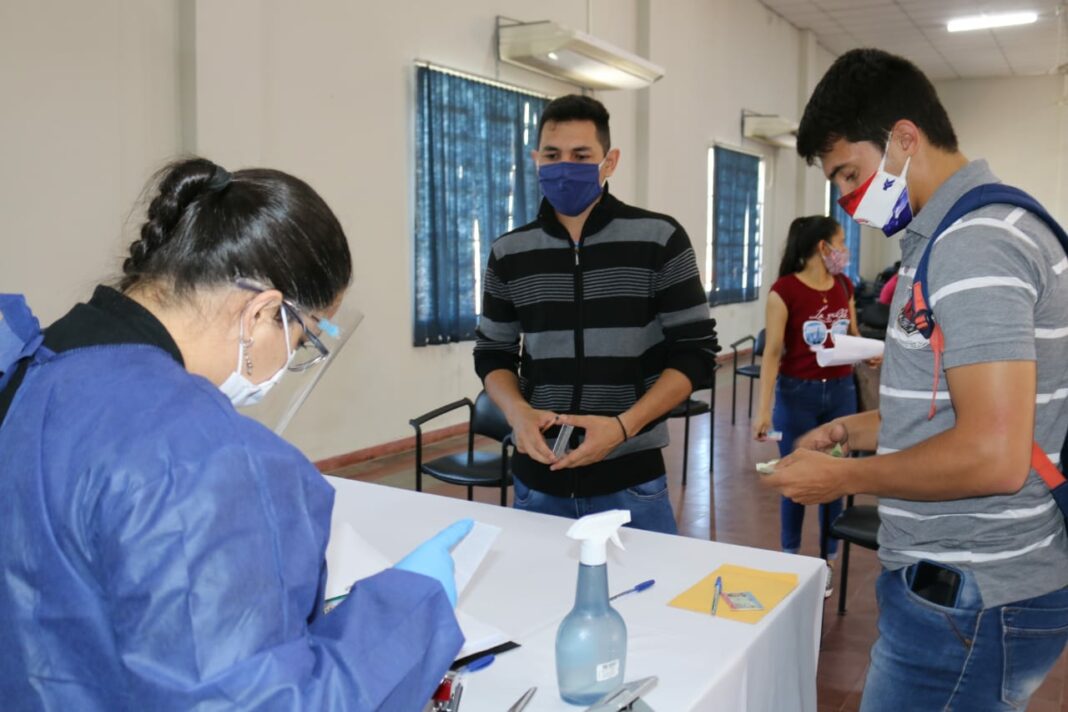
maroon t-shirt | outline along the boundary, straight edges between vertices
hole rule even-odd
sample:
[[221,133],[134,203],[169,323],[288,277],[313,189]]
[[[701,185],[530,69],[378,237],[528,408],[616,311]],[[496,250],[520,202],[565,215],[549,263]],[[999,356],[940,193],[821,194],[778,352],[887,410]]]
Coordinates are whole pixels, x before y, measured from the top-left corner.
[[770,289],[782,298],[788,310],[788,315],[784,337],[784,351],[780,364],[780,373],[791,377],[803,379],[825,379],[849,376],[852,372],[852,367],[847,365],[823,368],[818,365],[813,349],[820,347],[832,347],[831,333],[848,333],[850,320],[849,303],[853,293],[853,285],[845,275],[837,275],[831,290],[821,291],[807,286],[793,273],[777,280]]

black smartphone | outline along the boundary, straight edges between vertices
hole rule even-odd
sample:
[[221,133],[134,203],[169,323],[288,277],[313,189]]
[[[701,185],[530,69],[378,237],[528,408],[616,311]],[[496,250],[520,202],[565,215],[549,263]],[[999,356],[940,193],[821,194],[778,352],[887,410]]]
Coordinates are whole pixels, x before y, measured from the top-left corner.
[[951,608],[957,606],[961,584],[961,574],[957,570],[927,561],[921,561],[916,564],[911,573],[910,589],[918,596],[934,604]]

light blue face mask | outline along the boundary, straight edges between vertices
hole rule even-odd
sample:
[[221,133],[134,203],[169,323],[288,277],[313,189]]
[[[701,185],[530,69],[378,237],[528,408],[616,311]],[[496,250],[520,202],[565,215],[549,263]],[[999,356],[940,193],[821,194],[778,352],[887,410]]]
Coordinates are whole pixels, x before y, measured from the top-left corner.
[[543,194],[557,212],[570,217],[579,215],[595,202],[602,192],[602,183],[600,179],[600,169],[604,162],[596,164],[573,162],[565,162],[547,163],[538,167],[539,183]]
[[286,363],[269,379],[259,384],[254,383],[241,373],[241,366],[245,359],[245,345],[251,345],[251,340],[247,342],[244,338],[243,325],[243,317],[241,324],[239,338],[239,349],[236,370],[218,387],[230,400],[235,407],[245,407],[254,405],[260,402],[275,385],[282,379],[294,357],[295,352],[291,349],[289,341],[288,320],[286,315],[287,309],[281,308],[281,313],[287,357]]

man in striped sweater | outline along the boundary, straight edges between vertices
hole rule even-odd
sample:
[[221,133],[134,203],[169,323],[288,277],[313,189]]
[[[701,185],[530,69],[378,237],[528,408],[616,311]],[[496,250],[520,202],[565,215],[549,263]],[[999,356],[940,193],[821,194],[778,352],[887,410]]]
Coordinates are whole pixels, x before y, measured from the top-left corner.
[[[631,526],[669,533],[678,531],[668,496],[662,449],[669,442],[665,417],[696,388],[709,385],[718,343],[691,243],[683,228],[671,218],[625,205],[609,193],[606,182],[618,166],[620,151],[611,147],[607,112],[600,101],[570,94],[548,104],[539,122],[539,149],[533,154],[545,198],[535,221],[500,237],[493,246],[485,273],[483,305],[474,355],[476,370],[513,429],[517,452],[513,462],[516,508],[571,517],[617,508],[631,510]],[[566,423],[575,427],[568,453],[556,457],[549,443]]]
[[[996,204],[970,211],[939,236],[927,272],[931,308],[944,336],[944,355],[940,363],[906,309],[917,264],[933,234],[957,200],[972,188],[998,181],[984,161],[969,161],[958,149],[956,135],[930,81],[910,62],[878,50],[853,50],[839,57],[815,89],[799,126],[798,151],[811,162],[819,159],[826,176],[840,187],[845,209],[890,234],[900,230],[902,258],[886,341],[879,410],[838,419],[804,437],[767,482],[801,503],[828,502],[848,494],[871,493],[880,497],[879,556],[884,567],[876,588],[881,616],[860,710],[1021,710],[1063,651],[1068,634],[1068,548],[1063,517],[1044,482],[1030,466],[1033,441],[1057,461],[1068,424],[1065,364],[1068,360],[1068,261],[1055,235],[1041,219],[1022,209]],[[819,452],[837,443],[878,453],[874,457],[836,459]]]

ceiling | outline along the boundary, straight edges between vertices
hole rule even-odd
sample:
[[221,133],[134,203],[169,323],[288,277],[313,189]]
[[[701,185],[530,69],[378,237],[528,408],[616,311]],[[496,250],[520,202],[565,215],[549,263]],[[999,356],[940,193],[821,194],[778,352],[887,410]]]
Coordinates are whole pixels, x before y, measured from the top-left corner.
[[[877,47],[906,57],[915,63],[932,79],[1020,76],[1046,74],[1068,61],[1068,37],[1064,37],[1068,20],[1062,0],[760,0],[769,8],[800,29],[812,30],[821,45],[836,55],[857,47]],[[945,25],[951,18],[1024,10],[1039,12],[1039,21],[1030,25],[949,34]]]

